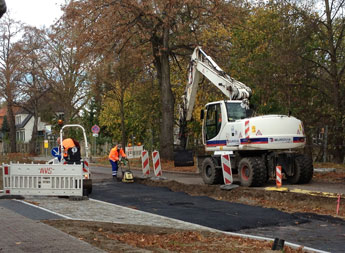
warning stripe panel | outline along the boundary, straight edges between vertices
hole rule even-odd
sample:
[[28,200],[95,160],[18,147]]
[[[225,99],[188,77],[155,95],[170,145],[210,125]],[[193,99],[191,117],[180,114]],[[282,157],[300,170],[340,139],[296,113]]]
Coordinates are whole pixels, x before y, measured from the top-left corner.
[[230,175],[232,174],[231,171],[230,167],[229,167],[225,164],[223,164],[224,167],[224,171]]
[[268,138],[243,138],[240,140],[241,144],[267,144],[268,142]]
[[216,146],[225,146],[226,144],[226,140],[219,140],[215,141],[207,141],[206,145],[209,147]]
[[303,137],[293,137],[293,142],[296,143],[301,143],[305,142],[305,139],[307,138]]

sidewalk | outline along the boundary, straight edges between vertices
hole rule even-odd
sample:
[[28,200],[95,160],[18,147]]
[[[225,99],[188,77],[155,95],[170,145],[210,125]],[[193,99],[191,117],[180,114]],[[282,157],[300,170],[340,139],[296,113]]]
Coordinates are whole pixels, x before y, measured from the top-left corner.
[[105,252],[88,244],[61,231],[37,221],[30,219],[18,214],[15,212],[3,207],[0,207],[0,252],[18,252],[68,252]]

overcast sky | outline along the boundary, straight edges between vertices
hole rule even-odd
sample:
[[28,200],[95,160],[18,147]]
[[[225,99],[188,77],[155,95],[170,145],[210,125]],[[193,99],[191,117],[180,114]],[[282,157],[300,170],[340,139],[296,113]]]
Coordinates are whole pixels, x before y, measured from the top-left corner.
[[54,23],[62,14],[62,11],[60,10],[60,6],[65,3],[65,0],[5,0],[8,9],[10,13],[10,17],[15,20],[40,28],[44,26],[48,27]]

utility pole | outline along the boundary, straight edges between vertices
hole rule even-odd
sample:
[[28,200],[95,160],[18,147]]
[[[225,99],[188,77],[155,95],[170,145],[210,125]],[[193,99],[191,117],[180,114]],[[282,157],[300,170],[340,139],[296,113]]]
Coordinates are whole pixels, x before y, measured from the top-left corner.
[[323,162],[327,162],[327,147],[328,143],[327,145],[328,139],[328,125],[326,125],[325,128],[324,136],[323,155]]

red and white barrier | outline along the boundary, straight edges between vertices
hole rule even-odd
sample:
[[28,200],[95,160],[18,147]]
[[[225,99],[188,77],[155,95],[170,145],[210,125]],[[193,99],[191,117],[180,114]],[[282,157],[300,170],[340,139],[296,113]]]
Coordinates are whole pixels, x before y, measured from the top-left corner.
[[153,151],[152,154],[152,159],[153,163],[154,171],[155,176],[158,177],[162,176],[161,164],[160,159],[159,152],[157,151]]
[[281,166],[276,166],[276,187],[279,188],[282,186],[282,170]]
[[149,176],[150,172],[149,159],[148,151],[144,150],[143,150],[141,154],[142,164],[143,175],[145,176]]
[[249,139],[249,134],[250,130],[249,125],[249,120],[246,120],[245,123],[245,138]]
[[232,170],[231,171],[230,155],[228,154],[226,154],[221,156],[221,161],[223,173],[224,183],[225,185],[229,185],[233,183]]

